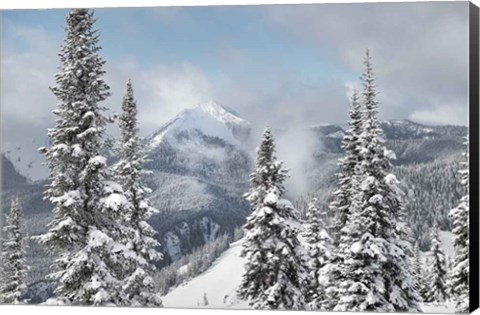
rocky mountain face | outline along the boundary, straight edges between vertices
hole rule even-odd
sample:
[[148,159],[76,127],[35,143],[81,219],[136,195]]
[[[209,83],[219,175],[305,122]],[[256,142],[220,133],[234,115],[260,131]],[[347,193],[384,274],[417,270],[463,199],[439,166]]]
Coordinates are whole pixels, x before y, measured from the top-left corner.
[[[147,185],[152,189],[151,202],[160,212],[151,219],[151,224],[158,232],[157,236],[162,244],[164,256],[163,266],[178,259],[183,255],[225,233],[232,233],[234,228],[242,224],[250,209],[242,196],[248,188],[248,177],[254,166],[255,145],[258,139],[253,139],[251,124],[227,107],[210,102],[182,111],[176,117],[145,139],[144,145],[148,160],[146,167],[150,172],[147,178]],[[421,190],[430,190],[437,200],[447,200],[442,206],[444,213],[461,192],[450,194],[444,191],[457,191],[454,167],[463,149],[463,138],[468,132],[467,127],[449,126],[426,126],[405,120],[395,120],[381,123],[387,146],[394,154],[395,172],[401,172],[403,181]],[[341,143],[345,127],[338,125],[325,125],[307,128],[322,145],[313,151],[313,158],[304,166],[310,192],[314,192],[326,206],[335,187],[335,175],[338,158],[342,156]],[[23,203],[27,229],[30,236],[44,232],[51,217],[51,205],[41,197],[46,181],[30,182],[16,171],[14,165],[2,154],[2,209],[8,213],[8,199],[14,194],[19,196]],[[45,276],[51,258],[35,243],[29,242],[29,262],[32,267],[28,280],[32,287],[45,285],[37,281]],[[452,171],[441,175],[441,181],[451,184],[432,188],[428,181],[417,181],[414,174],[428,171],[435,182],[435,169],[444,169],[447,164]],[[430,211],[421,202],[427,198],[419,194],[413,207],[419,208],[412,212],[412,218],[418,221],[424,218],[423,213]],[[294,199],[302,199],[302,196],[288,196]],[[282,131],[275,131],[276,136],[280,136]],[[417,232],[427,228],[419,227]]]

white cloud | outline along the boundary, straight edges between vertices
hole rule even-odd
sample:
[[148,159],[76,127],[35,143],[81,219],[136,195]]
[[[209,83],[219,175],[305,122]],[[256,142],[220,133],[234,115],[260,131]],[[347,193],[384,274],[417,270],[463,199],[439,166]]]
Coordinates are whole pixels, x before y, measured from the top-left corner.
[[48,87],[53,83],[53,75],[56,71],[56,54],[54,42],[46,33],[42,28],[27,28],[20,26],[15,28],[9,27],[14,31],[10,35],[15,38],[18,44],[26,45],[30,49],[27,51],[19,51],[13,44],[11,40],[7,40],[3,43],[1,55],[2,97],[2,114],[7,125],[20,124],[39,126],[45,126],[46,122],[51,110],[55,105],[55,99]]
[[361,91],[361,86],[359,82],[351,81],[347,81],[346,83],[345,81],[346,95],[348,99],[351,99],[353,95],[355,90],[357,91]]
[[309,129],[301,125],[291,125],[277,135],[275,135],[278,154],[278,158],[283,161],[288,169],[290,178],[286,182],[286,187],[289,193],[295,196],[308,192],[310,188],[308,180],[309,176],[308,172],[311,171],[311,166],[314,162],[314,152],[319,152],[323,145],[317,136]]
[[[330,61],[359,76],[363,69],[362,59],[366,48],[370,48],[372,54],[381,104],[380,111],[382,119],[403,118],[407,117],[414,111],[420,111],[439,106],[438,99],[466,109],[468,105],[467,89],[468,85],[468,2],[420,2],[414,3],[327,4],[323,5],[284,6],[272,6],[270,12],[272,22],[280,27],[288,34],[304,41],[305,44],[316,48],[332,57]],[[450,123],[461,121],[453,117]]]
[[178,65],[159,65],[148,71],[141,74],[140,85],[142,86],[140,92],[148,96],[145,103],[150,105],[145,109],[141,115],[142,120],[145,124],[149,124],[158,128],[159,122],[167,120],[174,116],[181,110],[211,99],[211,85],[209,80],[201,70],[190,64],[185,62]]
[[146,135],[157,129],[164,123],[186,108],[211,99],[211,84],[208,78],[200,69],[189,63],[185,62],[174,64],[155,64],[146,69],[142,69],[133,59],[108,63],[106,79],[111,87],[112,96],[106,102],[107,106],[114,112],[119,112],[126,81],[131,77],[138,108],[141,135]]
[[428,109],[416,110],[410,114],[409,118],[414,121],[421,123],[432,125],[444,125],[448,124],[459,125],[468,125],[468,108],[464,106],[455,105],[447,106],[439,106],[434,108]]

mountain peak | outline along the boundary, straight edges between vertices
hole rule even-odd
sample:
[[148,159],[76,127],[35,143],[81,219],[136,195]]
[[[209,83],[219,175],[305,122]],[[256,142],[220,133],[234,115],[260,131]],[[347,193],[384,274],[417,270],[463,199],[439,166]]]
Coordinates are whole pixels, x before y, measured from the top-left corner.
[[248,137],[250,129],[250,122],[242,118],[231,109],[223,105],[221,105],[213,101],[209,101],[184,110],[178,114],[175,118],[165,124],[151,136],[147,139],[148,147],[152,149],[158,146],[168,135],[171,138],[180,133],[191,132],[200,132],[205,135],[220,138],[232,144],[242,143]]
[[249,127],[250,123],[241,117],[232,109],[222,104],[220,104],[214,101],[210,101],[198,104],[195,109],[198,109],[214,118],[219,121],[226,124],[237,125],[245,127]]

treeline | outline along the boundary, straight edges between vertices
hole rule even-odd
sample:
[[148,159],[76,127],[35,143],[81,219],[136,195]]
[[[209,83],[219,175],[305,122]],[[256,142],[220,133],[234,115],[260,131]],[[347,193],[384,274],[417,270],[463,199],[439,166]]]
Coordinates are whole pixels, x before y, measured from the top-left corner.
[[449,216],[450,209],[454,208],[459,199],[466,193],[466,189],[458,179],[458,173],[461,165],[456,161],[434,161],[429,163],[413,164],[395,167],[395,172],[402,181],[405,194],[404,198],[408,212],[407,219],[412,230],[412,236],[419,244],[421,251],[427,251],[430,247],[430,230],[436,221],[440,230],[447,231],[452,231],[452,223]]

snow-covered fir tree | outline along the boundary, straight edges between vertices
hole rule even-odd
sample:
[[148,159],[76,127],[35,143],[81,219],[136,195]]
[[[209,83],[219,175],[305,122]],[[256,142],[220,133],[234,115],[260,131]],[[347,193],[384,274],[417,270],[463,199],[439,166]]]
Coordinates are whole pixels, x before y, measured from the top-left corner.
[[344,136],[342,142],[342,148],[345,153],[344,157],[339,160],[340,171],[337,175],[339,186],[338,190],[334,194],[334,198],[331,204],[330,208],[334,216],[334,223],[332,228],[334,240],[338,243],[340,236],[340,231],[346,223],[349,213],[351,197],[350,198],[351,179],[354,173],[354,170],[360,158],[359,145],[360,138],[363,128],[361,102],[358,91],[354,89],[351,100],[351,105],[349,113],[349,127]]
[[349,216],[347,223],[341,231],[341,238],[337,253],[340,276],[340,282],[338,282],[338,301],[333,310],[338,311],[383,311],[392,310],[386,294],[387,290],[383,273],[382,258],[386,259],[386,241],[376,237],[371,233],[375,226],[376,213],[374,207],[366,207],[367,203],[365,195],[369,186],[361,187],[362,176],[355,174],[352,178],[352,185],[350,192],[352,197]]
[[469,313],[469,196],[468,192],[469,188],[469,152],[468,148],[469,142],[468,135],[465,142],[466,148],[464,155],[465,159],[462,163],[461,178],[461,182],[465,187],[467,191],[465,195],[461,199],[459,204],[456,208],[451,210],[449,215],[452,223],[454,238],[453,242],[455,253],[451,274],[451,289],[456,305],[456,311],[460,313]]
[[26,237],[23,225],[22,207],[16,197],[12,199],[10,213],[6,219],[6,225],[2,228],[5,236],[2,251],[2,271],[0,280],[0,303],[11,304],[19,304],[23,302],[23,297],[27,288],[25,281],[26,274],[28,269],[25,259],[25,241]]
[[425,302],[434,302],[438,303],[445,302],[448,298],[447,278],[448,274],[446,266],[445,254],[441,248],[441,244],[439,238],[439,233],[438,224],[435,222],[431,230],[431,247],[428,256],[428,260],[426,280],[427,287],[425,293]]
[[36,239],[57,256],[48,278],[56,283],[55,295],[58,303],[80,305],[120,305],[126,301],[122,288],[123,267],[127,259],[133,259],[137,254],[121,243],[121,236],[126,228],[121,223],[121,219],[129,204],[120,185],[112,181],[106,158],[102,154],[105,148],[105,127],[112,120],[105,114],[106,108],[99,104],[110,95],[108,86],[103,79],[105,62],[99,55],[99,34],[94,29],[93,11],[85,9],[72,9],[67,16],[66,38],[60,53],[61,72],[55,75],[56,85],[51,89],[58,100],[57,109],[53,110],[56,117],[56,126],[48,131],[51,146],[39,149],[44,155],[50,170],[49,178],[50,182],[45,195],[53,205],[53,219],[48,225],[48,231]]
[[364,65],[366,69],[362,76],[364,109],[362,117],[362,132],[359,139],[359,162],[355,167],[350,190],[351,203],[346,225],[342,228],[336,262],[339,275],[338,280],[341,284],[338,294],[338,303],[334,310],[349,311],[418,311],[419,298],[411,262],[413,255],[408,229],[404,221],[405,211],[401,199],[402,193],[398,187],[398,182],[394,175],[390,173],[391,166],[388,153],[381,137],[381,131],[377,116],[378,112],[378,103],[375,82],[370,55],[367,49]]
[[249,302],[250,306],[260,309],[284,309],[297,310],[304,309],[305,303],[301,285],[305,277],[305,270],[304,251],[298,239],[301,227],[298,221],[297,212],[289,200],[281,198],[285,190],[283,183],[287,176],[287,172],[283,167],[283,163],[277,160],[275,156],[275,147],[270,127],[264,131],[260,145],[257,150],[256,168],[251,177],[250,182],[251,188],[245,196],[251,204],[252,212],[248,217],[245,226],[245,239],[241,253],[246,257],[245,271],[238,292],[239,297]]
[[134,306],[162,306],[161,300],[154,287],[153,274],[156,268],[153,262],[161,259],[161,254],[155,249],[159,247],[158,241],[154,237],[155,231],[147,221],[156,210],[150,206],[147,197],[150,190],[142,184],[144,173],[143,167],[144,159],[138,135],[137,120],[137,107],[133,92],[132,84],[129,79],[126,86],[126,90],[122,104],[122,113],[119,118],[119,125],[121,133],[120,153],[121,159],[115,167],[115,172],[118,183],[122,186],[124,193],[130,204],[123,216],[124,225],[129,227],[125,232],[124,241],[130,249],[143,259],[133,259],[126,265],[127,273],[123,286],[127,299],[128,304]]
[[423,292],[424,294],[426,288],[424,276],[425,276],[424,269],[424,265],[422,262],[421,255],[418,243],[419,242],[415,243],[414,251],[413,264],[413,269],[417,285],[417,290],[423,300]]
[[326,229],[326,225],[322,217],[322,214],[317,204],[315,197],[308,205],[306,226],[303,235],[306,244],[307,256],[307,265],[308,273],[304,287],[305,293],[305,299],[311,310],[321,310],[326,308],[327,300],[325,290],[328,286],[330,281],[329,276],[329,265],[331,258],[332,244],[332,240]]
[[332,237],[334,245],[331,260],[332,263],[329,268],[329,276],[331,283],[326,290],[326,297],[323,309],[332,310],[338,303],[338,286],[333,283],[339,283],[343,281],[339,268],[341,261],[341,257],[338,257],[337,252],[343,228],[347,222],[350,213],[351,203],[351,181],[360,158],[360,137],[362,133],[363,126],[361,102],[358,91],[354,90],[351,98],[349,116],[349,127],[342,140],[342,148],[346,154],[339,161],[340,172],[337,175],[339,187],[334,193],[334,198],[330,205],[330,209],[334,216],[332,225],[330,229],[332,233]]
[[452,283],[453,271],[453,261],[451,256],[447,254],[445,256],[446,265],[447,277],[446,283],[447,295],[450,299],[453,297],[453,290],[452,292],[453,287]]

